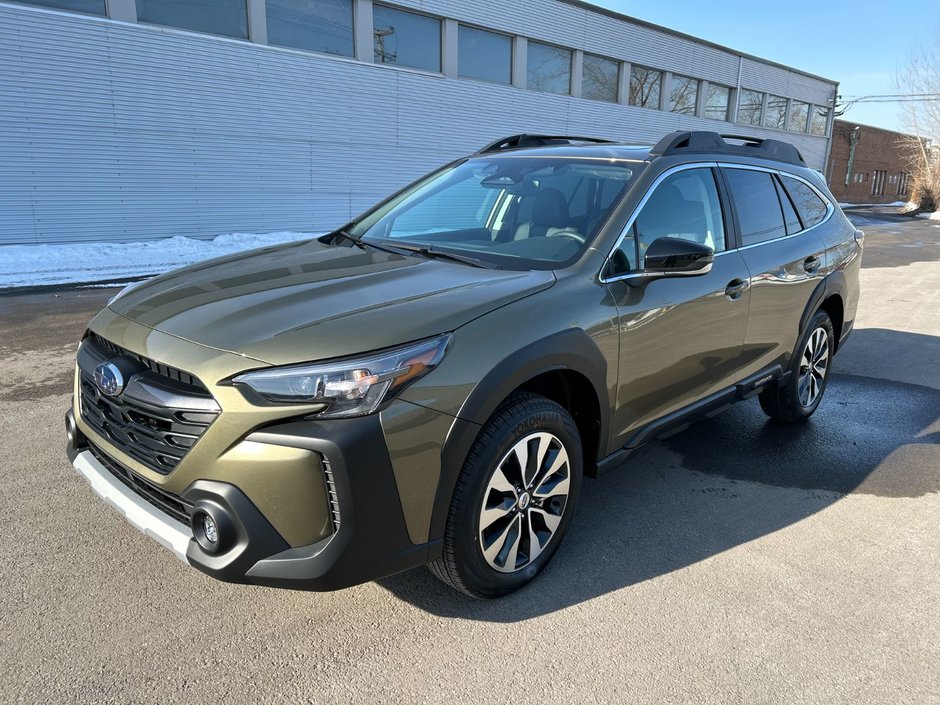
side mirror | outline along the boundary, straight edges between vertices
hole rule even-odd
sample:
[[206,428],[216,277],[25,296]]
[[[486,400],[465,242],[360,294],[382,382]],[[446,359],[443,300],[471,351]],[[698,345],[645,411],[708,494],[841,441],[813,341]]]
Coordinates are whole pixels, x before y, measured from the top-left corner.
[[645,267],[634,281],[641,286],[652,279],[672,277],[704,275],[711,270],[714,259],[714,250],[706,245],[685,239],[670,237],[659,237],[651,243],[645,253]]

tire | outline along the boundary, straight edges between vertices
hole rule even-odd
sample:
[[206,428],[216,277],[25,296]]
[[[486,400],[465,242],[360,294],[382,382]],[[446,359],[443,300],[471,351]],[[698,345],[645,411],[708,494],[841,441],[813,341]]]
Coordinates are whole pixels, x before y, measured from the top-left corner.
[[831,321],[825,310],[816,312],[800,339],[791,360],[789,381],[782,387],[776,387],[760,392],[759,399],[761,407],[770,418],[787,423],[797,423],[809,419],[818,407],[822,399],[829,379],[834,345],[834,334]]
[[[494,598],[513,592],[534,579],[553,557],[572,518],[583,475],[582,443],[577,428],[570,414],[559,404],[535,394],[516,392],[506,400],[483,427],[469,452],[456,484],[445,528],[442,557],[429,564],[431,572],[453,588],[475,598]],[[522,473],[520,457],[528,458],[527,472]]]

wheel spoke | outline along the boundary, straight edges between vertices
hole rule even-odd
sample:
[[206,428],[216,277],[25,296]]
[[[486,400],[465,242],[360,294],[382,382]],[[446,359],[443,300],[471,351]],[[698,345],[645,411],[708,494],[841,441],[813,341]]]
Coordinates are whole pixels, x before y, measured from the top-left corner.
[[513,447],[513,452],[519,465],[521,484],[524,486],[526,482],[526,472],[529,459],[528,443],[518,443]]
[[[528,560],[531,561],[536,559],[541,553],[544,547],[540,541],[531,519],[532,513],[530,515],[525,522],[528,530],[529,543]],[[551,537],[551,533],[546,540],[546,545]]]
[[523,532],[523,519],[520,514],[515,521],[511,522],[510,526],[515,528],[511,538],[507,537],[510,547],[503,564],[506,569],[510,571],[515,571],[517,562],[520,544]]
[[496,521],[504,518],[508,515],[515,503],[514,501],[508,503],[504,501],[500,506],[494,507],[484,507],[481,513],[480,520],[480,530],[483,531],[490,527]]
[[489,488],[501,493],[511,493],[514,499],[518,499],[518,493],[515,487],[507,478],[504,472],[504,466],[502,465],[497,468],[489,484]]
[[809,383],[810,373],[799,377],[798,393],[799,399],[804,406],[808,406],[810,402],[809,399]]
[[532,508],[531,513],[539,515],[543,520],[550,534],[552,536],[560,523],[562,516],[552,514],[540,508]]
[[[561,448],[554,460],[554,461],[533,491],[533,495],[539,497],[547,497],[556,494],[562,494],[567,495],[569,484],[568,459],[567,453],[564,448]],[[556,475],[560,473],[563,468],[565,471],[562,477],[556,479]]]
[[[518,523],[518,518],[513,518],[488,546],[484,548],[484,555],[490,563],[494,563],[507,544],[512,530]],[[517,530],[516,539],[518,540],[519,533]]]

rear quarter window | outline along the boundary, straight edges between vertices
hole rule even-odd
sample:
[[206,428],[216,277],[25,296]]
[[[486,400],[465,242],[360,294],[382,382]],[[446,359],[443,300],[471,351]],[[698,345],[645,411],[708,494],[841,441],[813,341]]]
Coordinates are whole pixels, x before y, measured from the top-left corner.
[[828,206],[811,187],[801,181],[784,175],[782,181],[803,221],[805,228],[809,228],[824,220],[828,212]]
[[723,172],[730,191],[735,210],[738,217],[743,246],[755,244],[786,236],[786,230],[780,203],[774,183],[772,174],[748,169],[726,168]]

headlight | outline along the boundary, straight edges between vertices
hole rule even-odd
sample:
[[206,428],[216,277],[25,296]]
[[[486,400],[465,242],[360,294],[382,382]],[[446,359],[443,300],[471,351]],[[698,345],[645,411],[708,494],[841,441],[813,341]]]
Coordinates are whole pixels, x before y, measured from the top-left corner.
[[143,279],[143,280],[131,283],[126,286],[122,289],[114,296],[108,301],[107,305],[110,306],[114,302],[136,288],[148,281],[148,279]]
[[316,363],[260,370],[239,375],[233,379],[234,384],[247,386],[267,401],[290,404],[326,404],[325,408],[317,414],[322,417],[346,417],[366,415],[375,411],[385,399],[390,398],[434,368],[442,359],[451,336],[445,335],[412,344],[351,359],[329,363]]

